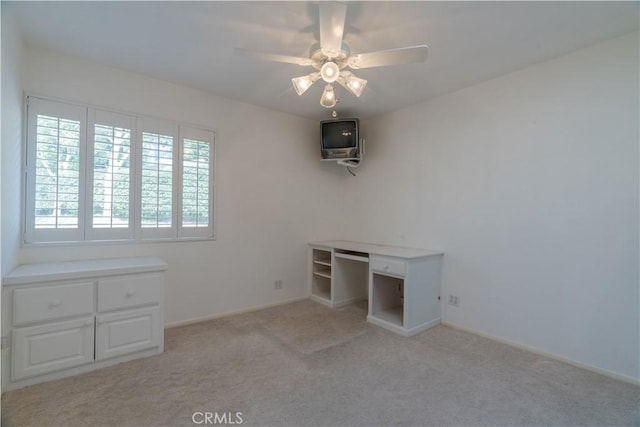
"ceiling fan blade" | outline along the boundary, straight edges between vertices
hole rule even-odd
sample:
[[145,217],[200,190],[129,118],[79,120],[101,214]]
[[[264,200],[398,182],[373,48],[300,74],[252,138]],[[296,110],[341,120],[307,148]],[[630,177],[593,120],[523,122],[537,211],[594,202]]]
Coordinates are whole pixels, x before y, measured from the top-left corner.
[[289,56],[287,55],[271,54],[259,52],[254,51],[240,48],[236,48],[234,52],[238,55],[254,59],[279,62],[288,63],[304,66],[312,65],[312,60],[309,58]]
[[346,5],[341,3],[335,2],[321,1],[319,4],[319,18],[320,40],[320,46],[323,53],[329,57],[334,57],[341,51],[346,15]]
[[428,45],[419,45],[410,47],[400,48],[353,55],[348,60],[348,64],[352,69],[357,69],[377,67],[425,61],[427,59]]

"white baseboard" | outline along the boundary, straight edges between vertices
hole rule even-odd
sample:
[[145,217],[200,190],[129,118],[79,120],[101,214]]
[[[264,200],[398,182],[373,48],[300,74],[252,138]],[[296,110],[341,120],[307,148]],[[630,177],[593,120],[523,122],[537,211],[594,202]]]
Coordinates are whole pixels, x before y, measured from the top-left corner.
[[309,299],[308,295],[303,297],[300,297],[286,300],[264,305],[256,306],[244,309],[205,316],[197,318],[174,322],[168,323],[164,325],[165,329],[189,325],[202,322],[216,319],[233,315],[241,314],[278,306]]
[[465,327],[449,322],[441,321],[442,325],[483,337],[524,350],[562,362],[603,375],[611,378],[629,383],[633,385],[640,386],[640,379],[635,378],[583,363],[547,352],[539,349],[506,339]]
[[319,303],[328,307],[333,308],[331,301],[325,298],[320,297],[315,295],[310,295],[309,298],[310,299],[315,302]]
[[334,308],[339,308],[347,306],[358,302],[367,300],[367,296],[360,296],[362,297],[357,297],[344,300],[340,301],[336,301],[332,303],[331,307]]

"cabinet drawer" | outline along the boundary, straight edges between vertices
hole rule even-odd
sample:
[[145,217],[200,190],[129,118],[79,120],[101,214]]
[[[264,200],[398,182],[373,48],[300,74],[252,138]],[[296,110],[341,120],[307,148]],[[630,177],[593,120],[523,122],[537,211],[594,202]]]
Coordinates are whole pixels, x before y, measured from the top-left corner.
[[63,284],[23,289],[16,289],[13,293],[13,323],[17,325],[74,316],[89,315],[93,313],[94,303],[94,282],[77,283]]
[[404,277],[406,269],[406,262],[392,259],[388,258],[384,258],[372,257],[370,261],[371,269],[377,272],[390,274],[392,275]]
[[98,311],[108,311],[137,306],[160,303],[162,299],[164,282],[163,284],[163,274],[143,274],[137,275],[117,277],[99,280],[98,285]]

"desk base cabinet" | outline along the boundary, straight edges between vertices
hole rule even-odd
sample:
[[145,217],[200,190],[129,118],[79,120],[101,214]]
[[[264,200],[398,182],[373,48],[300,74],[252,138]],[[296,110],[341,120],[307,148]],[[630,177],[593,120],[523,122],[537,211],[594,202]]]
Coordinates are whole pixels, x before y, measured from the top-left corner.
[[[129,259],[126,263],[132,272],[128,274],[112,260],[105,263],[94,261],[70,263],[64,269],[64,274],[59,273],[62,263],[47,265],[32,265],[20,267],[5,278],[2,291],[2,334],[3,338],[2,361],[2,376],[3,390],[9,390],[81,373],[133,359],[163,352],[164,271],[167,265],[161,260],[144,258],[137,264]],[[33,272],[39,267],[38,274],[28,274]]]
[[411,336],[439,324],[441,315],[440,304],[441,256],[434,256],[404,260],[396,258],[372,256],[370,265],[369,278],[369,309],[367,318],[369,322],[405,336]]

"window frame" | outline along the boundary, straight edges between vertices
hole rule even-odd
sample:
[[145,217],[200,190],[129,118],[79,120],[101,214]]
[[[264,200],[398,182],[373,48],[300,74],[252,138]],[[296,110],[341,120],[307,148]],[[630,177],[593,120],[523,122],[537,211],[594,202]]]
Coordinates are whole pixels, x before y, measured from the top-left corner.
[[[22,220],[23,237],[21,242],[22,246],[57,246],[132,243],[173,242],[200,240],[215,240],[216,196],[215,177],[217,153],[216,146],[216,129],[128,112],[117,111],[107,107],[101,107],[25,92],[25,102],[23,151]],[[80,121],[79,145],[80,161],[78,207],[78,229],[35,229],[35,190],[36,128],[38,115],[47,115],[47,111],[56,117]],[[129,228],[109,228],[93,227],[93,213],[95,124],[122,128],[131,119],[129,198]],[[173,136],[172,179],[172,226],[164,228],[142,228],[141,202],[142,186],[142,132],[155,133]],[[196,135],[210,135],[209,184],[209,223],[207,227],[182,227],[182,184],[183,135],[193,135],[194,130]],[[113,123],[100,123],[101,118],[113,119]],[[61,112],[63,116],[56,116],[55,112]]]

